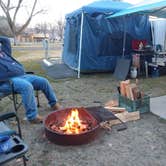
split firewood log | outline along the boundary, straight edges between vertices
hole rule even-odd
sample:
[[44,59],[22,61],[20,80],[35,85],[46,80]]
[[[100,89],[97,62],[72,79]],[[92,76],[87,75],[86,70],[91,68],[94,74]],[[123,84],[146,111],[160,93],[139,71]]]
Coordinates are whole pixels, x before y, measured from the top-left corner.
[[111,100],[105,103],[105,107],[115,107],[119,105],[118,100]]
[[121,113],[126,111],[127,110],[123,107],[104,107],[113,113],[116,114],[117,113]]

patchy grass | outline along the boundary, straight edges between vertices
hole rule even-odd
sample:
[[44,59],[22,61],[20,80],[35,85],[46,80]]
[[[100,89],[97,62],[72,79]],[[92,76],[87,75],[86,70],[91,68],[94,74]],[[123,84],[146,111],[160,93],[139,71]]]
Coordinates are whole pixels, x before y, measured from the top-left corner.
[[[20,48],[18,49],[23,48],[31,48],[35,47],[39,48],[43,48],[43,43],[41,42],[32,42],[34,43],[28,42],[30,43],[24,42],[26,43],[22,42],[20,43],[18,43],[15,47],[12,43],[12,46],[14,49],[17,48],[15,49]],[[54,47],[63,45],[62,44],[62,42],[61,41],[57,41],[53,43],[50,42],[49,45],[49,47]]]
[[[33,50],[31,44],[29,48],[30,49],[23,50],[25,49],[21,49],[24,45],[20,46],[22,47],[17,46],[17,50],[15,46],[13,50],[13,55],[18,61],[24,65],[27,71],[33,71],[37,74],[47,78],[51,81],[53,81],[52,79],[48,77],[44,70],[43,70],[41,66],[42,60],[44,57],[44,51],[41,47],[41,49]],[[139,85],[142,89],[145,92],[151,95],[152,96],[158,96],[165,95],[166,93],[166,88],[165,84],[166,80],[166,76],[161,76],[163,77],[151,78],[139,78]],[[95,74],[81,75],[81,78],[88,78],[93,77],[98,83],[98,80],[103,79],[107,79],[108,75],[114,79],[110,73],[103,73],[101,74]],[[49,52],[50,57],[52,57],[56,58],[61,56],[61,50],[59,49],[54,49],[54,46]],[[100,92],[108,92],[108,89],[104,88],[106,87],[101,87]],[[24,47],[28,48],[29,44]],[[60,82],[63,80],[57,80],[56,81]],[[34,49],[36,45],[33,45],[33,47]],[[40,45],[38,44],[38,46],[42,46]],[[79,90],[79,86],[78,84],[78,88]],[[74,82],[71,83],[74,84]]]
[[140,87],[147,93],[153,96],[153,97],[155,96],[159,96],[166,95],[166,76],[160,76],[162,77],[153,78],[139,79],[140,81],[139,80],[140,84]]
[[[50,143],[45,137],[43,131],[43,125],[31,125],[23,120],[22,120],[25,116],[25,110],[21,107],[19,111],[19,116],[21,120],[22,133],[29,148],[27,155],[29,158],[28,165],[34,166],[39,165],[73,165],[77,166],[84,165],[90,166],[99,165],[110,165],[111,162],[115,166],[119,165],[122,166],[125,162],[129,165],[165,165],[166,161],[165,157],[166,151],[165,141],[166,136],[165,129],[165,120],[159,118],[149,113],[150,114],[141,115],[141,120],[127,123],[128,129],[118,133],[114,127],[111,132],[103,130],[98,137],[92,142],[88,144],[75,147],[71,146],[68,148]],[[95,105],[95,101],[99,101],[103,104],[111,99],[117,92],[116,88],[119,83],[110,73],[104,73],[100,74],[93,74],[81,75],[80,79],[75,78],[56,80],[51,80],[52,85],[61,104],[65,107],[82,106],[80,107],[95,106],[99,106],[98,102]],[[29,50],[23,51],[19,50],[14,50],[13,55],[25,66],[27,70],[35,71],[36,74],[47,76],[42,69],[41,65],[40,65],[44,54],[42,50]],[[139,80],[139,85],[145,92],[150,94],[153,96],[158,96],[166,94],[166,76],[162,77],[145,79],[141,78]],[[41,107],[38,108],[41,115],[46,116],[51,111],[47,106],[47,102],[44,95],[40,94]],[[1,104],[0,111],[8,112],[6,110],[11,111],[11,102],[5,101],[4,108]],[[53,52],[51,53],[55,56],[60,56],[61,50]],[[22,165],[13,161],[7,166],[14,165]],[[122,157],[118,157],[122,154]],[[139,155],[144,154],[146,155]]]
[[[45,72],[42,68],[41,64],[44,57],[44,50],[34,50],[28,49],[30,50],[23,50],[19,49],[17,50],[13,50],[13,56],[25,67],[26,71],[33,71],[38,75],[42,75],[40,76],[46,77],[48,78]],[[61,56],[61,50],[53,50],[49,51],[49,53],[50,57],[54,57],[56,58]]]
[[13,55],[22,65],[23,63],[23,65],[27,71],[33,71],[37,74],[45,76],[45,74],[42,68],[41,67],[41,63],[43,58],[42,55],[42,51],[36,51],[30,52],[32,51],[25,51],[15,50],[13,51]]
[[161,123],[166,124],[166,119],[160,118],[159,116],[158,121]]

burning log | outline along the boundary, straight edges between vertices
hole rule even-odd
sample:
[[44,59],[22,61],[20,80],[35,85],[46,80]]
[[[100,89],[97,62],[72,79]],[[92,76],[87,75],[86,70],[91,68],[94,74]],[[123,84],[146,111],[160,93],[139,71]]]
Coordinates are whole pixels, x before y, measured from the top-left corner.
[[79,113],[77,109],[75,109],[71,110],[71,113],[67,116],[66,120],[60,123],[56,121],[52,123],[49,124],[49,128],[54,131],[56,131],[63,134],[78,134],[88,131],[92,129],[92,122],[89,120],[83,120],[79,118]]

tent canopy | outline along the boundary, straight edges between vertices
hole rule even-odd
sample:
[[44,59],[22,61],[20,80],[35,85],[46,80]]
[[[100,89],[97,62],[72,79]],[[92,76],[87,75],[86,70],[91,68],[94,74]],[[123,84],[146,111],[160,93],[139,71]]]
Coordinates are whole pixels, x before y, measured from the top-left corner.
[[[131,58],[132,46],[131,44],[134,39],[142,40],[146,39],[147,43],[151,43],[150,23],[147,16],[143,15],[128,16],[124,21],[124,17],[109,19],[107,19],[107,16],[125,9],[125,8],[133,6],[127,3],[108,0],[99,0],[101,1],[96,1],[73,12],[67,15],[66,16],[66,24],[64,34],[64,44],[62,56],[63,62],[73,69],[78,71],[85,72],[94,72],[113,71],[115,68],[117,59],[121,57],[124,51],[125,58]],[[124,45],[123,42],[124,34],[126,35],[126,40]],[[125,46],[125,50],[123,49]]]
[[147,1],[149,2],[145,2],[132,6],[133,7],[129,7],[121,11],[116,13],[109,16],[107,17],[110,18],[116,17],[132,14],[145,14],[158,17],[162,18],[166,18],[166,1],[164,0],[158,0],[160,1],[152,0]]
[[121,3],[123,2],[115,2],[115,1],[113,2],[109,0],[105,0],[103,1],[97,1],[93,2],[74,11],[73,12],[66,15],[66,18],[69,18],[74,17],[78,15],[83,12],[86,13],[90,14],[90,15],[95,13],[99,13],[112,14],[116,12],[120,11],[133,5],[130,4],[125,2]]

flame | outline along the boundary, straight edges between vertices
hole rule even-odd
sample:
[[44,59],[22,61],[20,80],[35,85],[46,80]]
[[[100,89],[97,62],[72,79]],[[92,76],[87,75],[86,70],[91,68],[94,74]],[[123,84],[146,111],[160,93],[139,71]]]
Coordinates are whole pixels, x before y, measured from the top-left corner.
[[60,127],[60,130],[64,131],[64,133],[69,134],[78,134],[83,131],[83,130],[87,128],[88,127],[84,124],[82,124],[82,120],[80,120],[79,115],[79,113],[77,109],[72,109],[70,114],[68,116],[64,126]]

